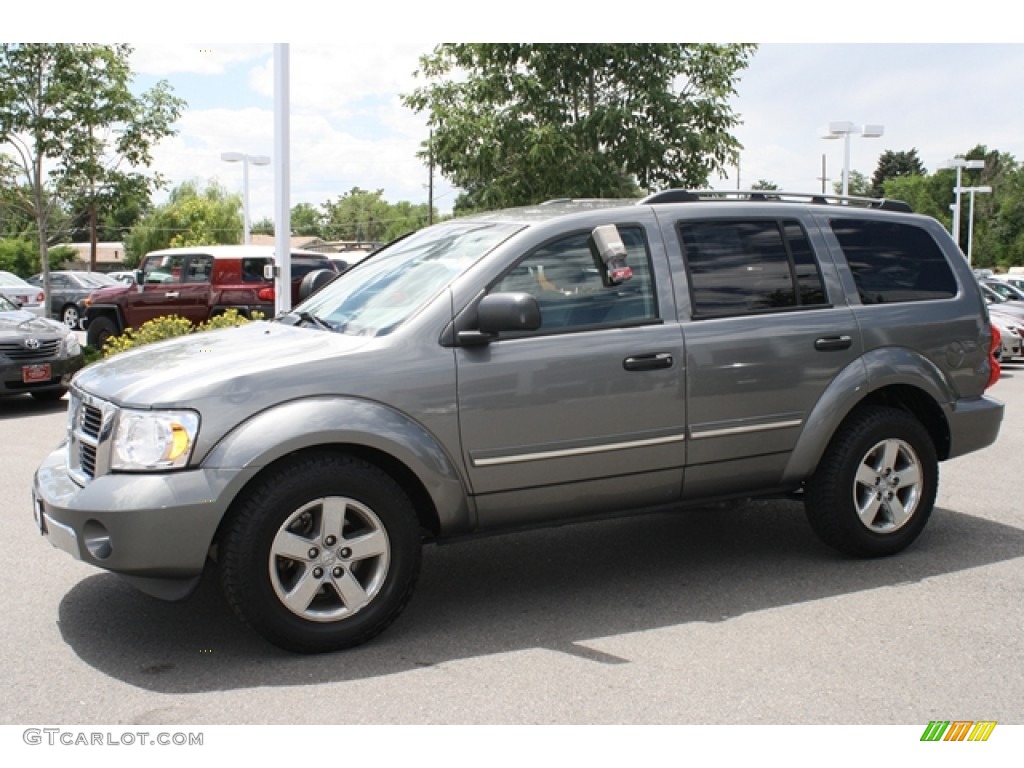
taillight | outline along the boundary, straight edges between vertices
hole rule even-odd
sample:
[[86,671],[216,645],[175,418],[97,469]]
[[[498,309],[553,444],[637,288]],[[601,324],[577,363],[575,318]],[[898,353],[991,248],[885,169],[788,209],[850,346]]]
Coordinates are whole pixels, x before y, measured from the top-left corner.
[[36,302],[39,303],[43,303],[45,300],[45,293],[43,292],[39,292],[36,298]]
[[999,330],[996,326],[990,324],[991,337],[990,354],[990,375],[985,388],[987,389],[991,387],[998,381],[1001,376],[1001,366],[995,357],[995,351],[1001,347],[1001,334]]
[[274,301],[276,297],[275,290],[273,287],[266,287],[258,290],[258,296],[259,300],[267,302]]

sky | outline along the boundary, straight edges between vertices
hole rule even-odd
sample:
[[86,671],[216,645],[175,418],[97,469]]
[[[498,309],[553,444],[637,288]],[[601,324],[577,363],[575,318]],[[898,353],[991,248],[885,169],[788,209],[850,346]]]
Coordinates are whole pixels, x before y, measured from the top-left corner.
[[[378,10],[341,12],[339,6],[298,0],[285,6],[257,2],[247,5],[244,19],[235,11],[183,0],[158,25],[139,24],[138,13],[116,13],[136,6],[112,0],[109,17],[134,20],[96,29],[97,38],[136,39],[131,63],[139,90],[165,79],[189,105],[177,123],[178,134],[157,146],[152,167],[174,186],[186,180],[218,181],[231,191],[242,193],[242,166],[220,160],[221,152],[274,155],[274,45],[245,42],[274,32],[289,44],[290,205],[331,201],[354,188],[382,190],[385,201],[422,203],[428,200],[428,169],[416,154],[427,135],[426,120],[401,104],[401,96],[423,82],[413,76],[420,56],[444,40],[531,39],[541,42],[614,39],[648,41],[655,19],[654,31],[676,28],[681,39],[723,42],[752,39],[761,45],[740,76],[731,105],[742,121],[734,133],[743,145],[739,169],[709,185],[721,189],[748,188],[761,179],[795,192],[820,191],[823,154],[829,186],[841,176],[844,142],[821,139],[822,129],[836,120],[885,126],[882,138],[851,138],[851,168],[871,176],[882,151],[915,149],[929,172],[979,144],[1024,158],[1024,34],[1015,23],[971,22],[1006,16],[991,0],[977,0],[969,6],[941,1],[892,3],[863,0],[855,5],[779,0],[770,4],[733,1],[728,17],[715,5],[648,0],[649,18],[617,12],[611,25],[598,12],[560,19],[550,5],[527,0],[482,15],[479,3],[399,4]],[[253,221],[274,214],[274,165],[249,168],[250,213]],[[450,211],[458,192],[435,174],[434,203],[442,211]],[[57,38],[87,36],[68,3]],[[217,30],[224,43],[167,42]],[[287,11],[279,23],[265,21],[283,6]],[[16,23],[1,34],[19,37]]]

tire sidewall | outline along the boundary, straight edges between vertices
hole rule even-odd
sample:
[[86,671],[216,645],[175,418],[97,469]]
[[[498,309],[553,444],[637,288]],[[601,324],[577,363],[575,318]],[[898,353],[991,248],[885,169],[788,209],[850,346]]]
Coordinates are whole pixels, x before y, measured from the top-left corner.
[[[808,485],[807,514],[814,530],[828,544],[853,556],[868,557],[888,556],[905,549],[920,535],[932,512],[938,485],[938,465],[935,449],[927,430],[912,416],[901,410],[892,408],[869,408],[858,414],[840,430],[830,445],[817,472]],[[890,439],[898,439],[910,446],[917,458],[922,480],[918,503],[910,519],[897,530],[886,532],[873,531],[863,524],[857,513],[854,497],[857,471],[870,451],[881,442]]]
[[[419,533],[411,505],[407,498],[387,475],[371,465],[355,461],[325,461],[320,457],[293,476],[277,474],[278,482],[264,485],[265,493],[251,496],[244,502],[239,519],[247,521],[239,528],[229,530],[227,539],[229,578],[234,584],[225,584],[229,597],[244,620],[276,645],[301,652],[330,651],[352,646],[368,640],[390,624],[407,602],[419,572],[420,548]],[[379,519],[388,537],[390,562],[383,585],[370,602],[353,615],[331,622],[317,622],[300,617],[282,603],[273,586],[269,562],[274,539],[283,524],[303,505],[327,496],[350,498],[363,504]]]

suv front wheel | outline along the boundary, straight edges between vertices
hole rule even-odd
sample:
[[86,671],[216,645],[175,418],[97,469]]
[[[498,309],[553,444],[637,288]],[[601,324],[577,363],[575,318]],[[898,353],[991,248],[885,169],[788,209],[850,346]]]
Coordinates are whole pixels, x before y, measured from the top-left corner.
[[219,547],[224,593],[238,615],[267,639],[285,650],[306,653],[328,652],[358,645],[377,635],[395,620],[410,598],[419,572],[421,549],[418,524],[410,500],[393,479],[376,466],[347,455],[324,453],[300,456],[269,471],[242,499],[227,522]]
[[895,554],[910,545],[922,531],[933,508],[937,490],[938,464],[934,445],[926,429],[912,415],[899,409],[873,406],[856,410],[835,434],[805,490],[805,508],[811,527],[825,543],[847,554],[859,557],[875,557]]

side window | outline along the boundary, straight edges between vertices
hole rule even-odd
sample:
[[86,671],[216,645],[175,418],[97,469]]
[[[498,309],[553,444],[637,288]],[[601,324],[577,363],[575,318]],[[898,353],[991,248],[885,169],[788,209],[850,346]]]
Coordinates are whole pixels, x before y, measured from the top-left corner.
[[248,283],[260,283],[267,282],[264,277],[264,269],[265,265],[270,264],[271,260],[265,257],[250,257],[242,259],[241,273],[243,282]]
[[618,285],[605,287],[590,232],[577,233],[544,245],[527,256],[491,288],[490,292],[522,292],[532,294],[540,304],[542,322],[539,334],[652,321],[658,317],[647,246],[641,229],[637,227],[618,227],[627,251],[627,263],[633,271],[632,279]]
[[206,283],[210,282],[213,266],[213,257],[209,255],[194,255],[189,259],[186,272],[184,282],[189,283]]
[[870,304],[917,301],[950,298],[957,293],[957,282],[939,246],[928,232],[914,225],[874,220],[834,219],[830,223],[853,275],[862,303]]
[[827,299],[816,259],[802,227],[794,221],[756,220],[752,221],[717,220],[681,223],[679,227],[694,317],[718,317],[800,307],[827,305]]
[[172,283],[182,282],[183,272],[186,258],[185,254],[176,254],[161,257],[147,258],[143,268],[144,276],[144,283],[149,284]]

